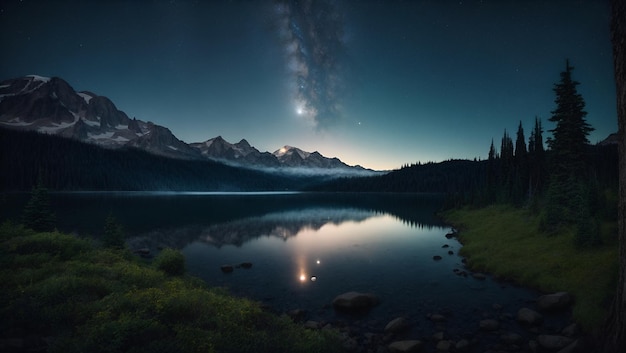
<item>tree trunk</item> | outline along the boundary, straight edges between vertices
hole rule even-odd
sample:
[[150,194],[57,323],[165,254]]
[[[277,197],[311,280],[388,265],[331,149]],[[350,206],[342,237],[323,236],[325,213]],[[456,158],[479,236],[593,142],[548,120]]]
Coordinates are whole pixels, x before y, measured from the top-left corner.
[[622,352],[626,344],[626,0],[612,0],[612,23],[611,28],[613,48],[617,99],[619,150],[619,205],[618,226],[619,248],[619,270],[617,291],[611,308],[601,340],[601,351],[605,353],[613,353]]

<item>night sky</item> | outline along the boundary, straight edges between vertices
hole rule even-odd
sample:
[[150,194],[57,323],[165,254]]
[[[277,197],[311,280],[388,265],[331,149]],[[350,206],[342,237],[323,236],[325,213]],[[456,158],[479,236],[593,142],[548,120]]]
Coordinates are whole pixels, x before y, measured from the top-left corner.
[[568,57],[586,105],[587,121],[596,129],[588,139],[594,144],[617,130],[615,90],[609,28],[610,16],[609,0],[519,1],[504,0],[464,1],[141,1],[28,1],[4,0],[0,5],[0,80],[32,74],[63,77],[78,91],[86,90],[109,97],[119,109],[136,118],[166,126],[183,142],[200,142],[219,135],[233,144],[244,138],[261,151],[274,151],[287,144],[374,169],[390,169],[414,162],[440,161],[452,158],[486,158],[492,138],[498,147],[505,128],[513,138],[521,120],[528,139],[536,116],[542,119],[545,131],[554,127],[547,119],[555,108],[553,88]]

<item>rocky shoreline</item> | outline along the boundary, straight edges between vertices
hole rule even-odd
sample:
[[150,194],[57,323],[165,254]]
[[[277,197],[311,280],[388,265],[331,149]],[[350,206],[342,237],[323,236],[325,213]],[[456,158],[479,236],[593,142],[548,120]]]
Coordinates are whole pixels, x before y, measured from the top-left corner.
[[[368,319],[368,310],[379,304],[380,300],[374,293],[347,292],[337,296],[332,303],[333,310],[342,313],[345,319],[326,322],[309,320],[307,311],[299,309],[285,313],[293,320],[312,330],[336,330],[340,333],[344,350],[350,352],[382,353],[391,352],[464,352],[498,353],[502,352],[561,353],[586,352],[586,339],[579,325],[571,321],[571,309],[574,299],[568,292],[552,293],[538,296],[536,300],[526,303],[521,303],[520,307],[512,310],[496,303],[486,310],[477,310],[469,317],[445,310],[429,312],[422,317],[412,317],[398,316],[386,322],[375,319]],[[470,276],[479,281],[488,279],[488,275],[472,272],[463,262],[464,268],[455,268],[454,273],[460,276]],[[564,324],[555,324],[551,318],[556,316],[569,318]],[[445,235],[448,239],[456,237],[458,232],[454,231]],[[434,255],[433,261],[441,260]]]

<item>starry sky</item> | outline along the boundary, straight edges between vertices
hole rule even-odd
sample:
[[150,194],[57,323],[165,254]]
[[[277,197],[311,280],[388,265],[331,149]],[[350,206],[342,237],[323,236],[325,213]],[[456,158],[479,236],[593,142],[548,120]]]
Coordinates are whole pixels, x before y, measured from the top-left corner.
[[134,117],[168,127],[178,138],[186,142],[200,142],[220,135],[232,144],[244,138],[259,150],[273,152],[286,144],[378,170],[399,168],[406,163],[440,161],[452,158],[486,158],[492,138],[498,147],[505,128],[513,137],[521,120],[527,139],[537,116],[542,120],[545,131],[555,127],[547,120],[555,108],[553,87],[569,58],[579,90],[586,102],[587,120],[596,130],[588,137],[591,143],[599,142],[617,129],[615,90],[609,28],[610,8],[607,0],[525,0],[333,1],[329,0],[303,1],[133,1],[111,0],[54,1],[4,0],[0,5],[0,80],[32,74],[66,79],[77,91],[86,90],[109,97],[119,109]]

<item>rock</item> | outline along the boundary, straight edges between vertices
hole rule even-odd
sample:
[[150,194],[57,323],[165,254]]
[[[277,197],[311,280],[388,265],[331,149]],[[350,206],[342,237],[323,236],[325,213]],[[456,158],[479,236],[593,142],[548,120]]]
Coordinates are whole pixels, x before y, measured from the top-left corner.
[[306,315],[306,311],[301,309],[294,309],[289,311],[286,313],[294,322],[298,322],[303,321]]
[[455,253],[451,250],[449,250],[448,253],[449,255],[453,255]]
[[304,327],[308,329],[318,329],[320,326],[318,322],[317,321],[309,320],[304,323]]
[[569,353],[582,352],[584,351],[584,347],[581,346],[583,346],[580,342],[579,340],[575,340],[575,341],[566,347],[558,351],[557,353]]
[[473,272],[472,277],[478,280],[485,280],[487,278],[486,275],[485,275],[481,273],[474,273]]
[[442,331],[440,331],[433,334],[432,339],[432,340],[437,341],[443,340],[445,335],[446,334]]
[[448,233],[444,236],[448,239],[449,239],[453,238],[457,236],[458,232],[454,231],[452,231]]
[[250,262],[244,262],[239,265],[239,266],[244,269],[250,269],[252,267],[252,263]]
[[437,351],[440,351],[445,352],[449,351],[452,345],[452,344],[450,341],[446,340],[442,340],[438,342],[436,346]]
[[222,265],[220,268],[223,273],[232,273],[234,271],[234,267],[231,265]]
[[345,351],[349,352],[353,352],[357,350],[359,346],[357,340],[353,338],[348,337],[343,341],[342,345]]
[[581,331],[580,327],[577,323],[573,323],[568,326],[564,328],[561,332],[564,336],[571,337],[575,337],[579,335]]
[[387,324],[384,330],[385,333],[395,333],[400,332],[406,329],[410,326],[410,324],[408,320],[402,317],[398,317]]
[[440,314],[433,314],[429,316],[429,319],[434,322],[443,322],[447,320],[447,319],[444,315]]
[[572,298],[570,294],[566,292],[559,292],[555,293],[541,296],[537,299],[537,305],[540,310],[545,311],[556,311],[565,309],[570,306],[572,302]]
[[149,248],[139,248],[134,250],[133,249],[133,253],[141,255],[150,255],[151,252]]
[[495,331],[499,329],[500,325],[498,321],[493,319],[486,319],[480,321],[479,324],[480,329],[486,331]]
[[403,341],[396,341],[389,344],[388,349],[391,352],[403,353],[404,352],[419,352],[423,345],[421,341],[417,340],[405,340]]
[[529,326],[539,325],[543,320],[543,316],[535,311],[527,308],[520,308],[517,314],[517,321],[522,324],[531,325]]
[[455,347],[456,351],[461,351],[459,352],[466,351],[470,348],[470,343],[469,341],[465,339],[462,339],[456,343]]
[[433,256],[433,260],[437,261],[442,260],[442,257],[438,255],[434,255],[436,256]]
[[568,337],[555,335],[540,335],[537,337],[537,341],[541,347],[550,350],[559,350],[564,348],[568,346],[574,342],[573,339]]
[[352,311],[365,310],[377,305],[379,303],[379,299],[375,295],[368,293],[363,293],[357,292],[351,291],[353,292],[347,292],[339,295],[334,299],[332,303],[334,308],[340,310]]
[[441,247],[444,248],[449,248],[449,245],[447,244],[445,244]]
[[518,345],[522,343],[523,343],[523,337],[520,335],[516,333],[506,333],[500,336],[500,338],[501,342],[507,345]]

